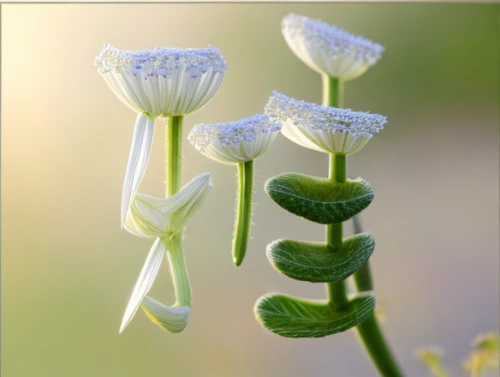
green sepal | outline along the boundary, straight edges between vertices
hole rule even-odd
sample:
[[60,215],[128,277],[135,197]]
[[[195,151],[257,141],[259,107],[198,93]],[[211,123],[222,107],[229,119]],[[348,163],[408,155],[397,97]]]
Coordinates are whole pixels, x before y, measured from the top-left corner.
[[286,173],[267,180],[265,187],[266,191],[272,200],[287,211],[311,221],[322,224],[330,224],[344,222],[366,208],[373,201],[374,195],[371,185],[361,178],[353,180],[349,179],[342,183],[332,182],[329,179],[309,176],[295,173]]
[[341,248],[336,250],[327,245],[322,244],[289,240],[278,240],[273,242],[267,246],[266,254],[270,262],[278,271],[291,278],[298,280],[312,282],[322,282],[326,283],[344,280],[363,266],[373,253],[375,246],[375,242],[370,232],[366,232],[345,239]]
[[311,301],[276,293],[263,296],[257,302],[254,309],[256,317],[263,326],[273,333],[287,338],[318,338],[345,331],[356,326],[364,320],[374,311],[376,299],[374,294],[370,292],[363,292],[352,297],[347,305],[341,308],[335,308],[324,301]]

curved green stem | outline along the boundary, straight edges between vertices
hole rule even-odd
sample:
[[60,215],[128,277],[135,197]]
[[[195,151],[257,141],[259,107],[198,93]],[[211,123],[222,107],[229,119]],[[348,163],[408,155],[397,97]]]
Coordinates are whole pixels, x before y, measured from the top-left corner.
[[182,240],[182,234],[176,234],[170,241],[170,248],[167,249],[170,264],[170,268],[175,290],[177,304],[181,306],[191,306],[191,289],[189,277],[183,251]]
[[[166,198],[175,194],[181,189],[182,183],[182,134],[183,116],[172,116],[168,118],[165,127],[165,156]],[[173,281],[177,299],[177,304],[183,306],[191,306],[191,288],[183,251],[182,240],[182,231],[172,237],[169,242],[168,253]]]
[[[383,335],[374,313],[372,313],[368,318],[356,327],[359,336],[380,374],[384,377],[404,377]],[[327,76],[323,76],[323,106],[342,107],[343,91],[343,84],[340,80]],[[369,266],[367,262],[358,272],[354,277],[358,290],[369,287],[371,291],[373,287]],[[345,296],[345,291],[344,282],[329,284],[329,295],[334,294],[334,301],[338,297]],[[336,156],[330,156],[330,178],[334,175],[340,174],[339,169],[342,170],[341,165],[341,160]],[[345,155],[344,158],[343,166],[344,181],[345,179]],[[334,233],[334,228],[332,224],[332,230],[327,232],[329,236]],[[341,227],[339,232],[338,228],[335,232],[342,234]],[[354,223],[360,230],[360,223]],[[336,235],[337,243],[340,236]],[[334,287],[330,284],[336,284]],[[332,302],[332,297],[329,301]]]
[[[354,273],[353,277],[355,282],[356,288],[358,292],[368,291],[372,291],[374,287],[372,277],[370,263],[368,260],[359,270]],[[352,221],[354,234],[358,234],[363,232],[359,213],[352,218]]]
[[235,226],[235,232],[233,240],[233,249],[232,247],[233,262],[236,266],[240,266],[244,258],[247,248],[250,232],[251,225],[252,205],[253,173],[253,160],[242,163],[238,163],[238,173],[239,181],[237,210],[237,214]]
[[360,339],[363,343],[370,357],[380,374],[385,377],[404,377],[404,376],[391,351],[384,337],[374,312],[369,317],[356,327],[356,329]]

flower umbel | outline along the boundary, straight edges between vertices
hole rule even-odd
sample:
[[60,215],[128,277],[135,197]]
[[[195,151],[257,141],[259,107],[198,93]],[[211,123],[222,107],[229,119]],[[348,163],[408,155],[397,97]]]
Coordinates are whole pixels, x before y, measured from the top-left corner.
[[238,266],[242,263],[248,244],[250,234],[252,207],[253,169],[253,160],[263,154],[270,148],[281,128],[280,124],[261,114],[257,114],[251,117],[237,121],[219,124],[199,124],[194,127],[188,138],[195,148],[209,158],[222,163],[238,165],[239,185],[237,211],[232,252],[234,265]]
[[128,106],[139,113],[145,113],[154,118],[159,116],[184,115],[194,112],[206,104],[213,96],[221,83],[227,67],[227,63],[218,49],[211,47],[196,49],[186,49],[157,47],[151,50],[139,51],[123,51],[106,44],[102,51],[96,58],[95,63],[99,71],[115,94]]
[[189,114],[203,107],[213,96],[219,87],[228,66],[219,50],[211,47],[196,49],[185,49],[158,47],[151,50],[137,51],[123,51],[106,44],[95,60],[95,64],[110,88],[122,102],[138,113],[133,142],[130,151],[122,197],[121,222],[123,226],[130,203],[138,188],[146,169],[153,138],[154,119],[158,117],[169,117]]
[[[120,333],[128,325],[141,305],[150,319],[166,330],[172,332],[179,332],[186,326],[189,318],[191,297],[190,287],[181,244],[178,237],[173,237],[181,233],[186,223],[197,211],[206,197],[212,186],[210,174],[204,173],[193,179],[177,194],[165,199],[156,198],[138,193],[135,197],[127,216],[125,226],[126,230],[135,235],[146,237],[155,237],[156,240],[150,251],[131,295],[121,324]],[[162,304],[146,296],[154,282],[166,253],[168,253],[178,303],[171,307]]]
[[307,65],[312,69],[323,74],[346,81],[362,75],[366,70],[380,59],[384,49],[381,45],[359,36],[350,33],[340,28],[315,19],[289,13],[282,21],[282,33],[291,50]]
[[273,120],[283,125],[282,134],[292,141],[300,145],[318,151],[346,155],[352,154],[362,149],[375,133],[379,132],[387,121],[386,117],[380,115],[322,106],[291,98],[275,91],[271,96],[265,108],[265,113]]
[[199,124],[194,127],[188,137],[189,141],[204,155],[216,161],[229,164],[245,162],[255,159],[266,152],[271,146],[281,128],[281,124],[271,121],[266,115],[258,114],[251,117],[237,121],[219,124]]

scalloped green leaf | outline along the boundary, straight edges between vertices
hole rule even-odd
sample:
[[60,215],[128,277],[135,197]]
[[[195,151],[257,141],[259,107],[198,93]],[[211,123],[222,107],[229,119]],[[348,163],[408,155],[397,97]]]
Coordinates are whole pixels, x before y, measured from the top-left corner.
[[272,200],[287,211],[311,221],[322,224],[330,224],[344,222],[366,208],[372,201],[375,195],[369,183],[360,178],[353,180],[349,179],[342,183],[333,182],[325,178],[315,177],[294,173],[286,173],[267,180],[265,187],[266,191]]
[[261,297],[257,302],[254,309],[257,318],[265,328],[277,335],[290,338],[318,338],[345,331],[356,326],[364,320],[374,311],[376,299],[372,292],[362,292],[351,298],[350,302],[341,309],[336,309],[324,302],[310,301],[281,294],[271,294]]
[[273,242],[267,246],[266,254],[269,260],[275,269],[287,276],[297,280],[312,282],[335,282],[343,280],[355,272],[365,264],[373,253],[375,246],[375,242],[370,232],[366,232],[345,239],[341,248],[336,250],[324,244],[287,240],[278,240]]

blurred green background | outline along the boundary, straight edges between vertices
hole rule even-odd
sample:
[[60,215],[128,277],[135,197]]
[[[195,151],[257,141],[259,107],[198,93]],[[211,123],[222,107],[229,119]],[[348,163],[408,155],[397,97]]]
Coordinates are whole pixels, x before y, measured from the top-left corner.
[[[499,114],[499,5],[428,4],[279,4],[41,5],[2,5],[2,326],[1,375],[6,377],[121,376],[253,377],[376,376],[352,332],[316,340],[289,340],[268,333],[253,319],[252,306],[260,295],[274,290],[311,298],[325,297],[325,286],[293,281],[273,270],[264,254],[266,244],[278,237],[322,241],[325,228],[290,215],[272,203],[262,189],[268,177],[287,171],[326,175],[327,155],[300,148],[280,136],[271,151],[257,161],[253,237],[244,265],[234,269],[230,254],[235,199],[236,169],[210,161],[184,142],[184,180],[206,171],[212,172],[215,188],[200,211],[187,226],[185,246],[193,286],[194,304],[190,325],[178,336],[161,331],[140,312],[122,336],[117,331],[128,297],[152,242],[120,231],[119,217],[121,190],[135,116],[111,93],[92,63],[105,42],[123,49],[147,49],[155,46],[200,47],[210,44],[221,49],[230,67],[219,91],[208,106],[185,119],[187,132],[194,124],[235,120],[261,111],[273,89],[306,101],[321,102],[321,79],[294,56],[280,34],[280,19],[289,12],[320,18],[385,45],[384,58],[360,78],[346,84],[346,107],[388,115],[389,122],[384,131],[373,139],[363,151],[349,158],[349,176],[362,176],[373,185],[377,199],[363,214],[364,225],[374,233],[378,246],[372,258],[377,294],[389,320],[383,327],[409,376],[429,375],[412,354],[422,344],[438,344],[447,350],[446,362],[458,370],[472,338],[478,333],[498,329],[499,295]],[[158,196],[163,194],[162,126],[158,122],[152,157],[141,191]],[[151,293],[168,304],[174,301],[166,264]]]

